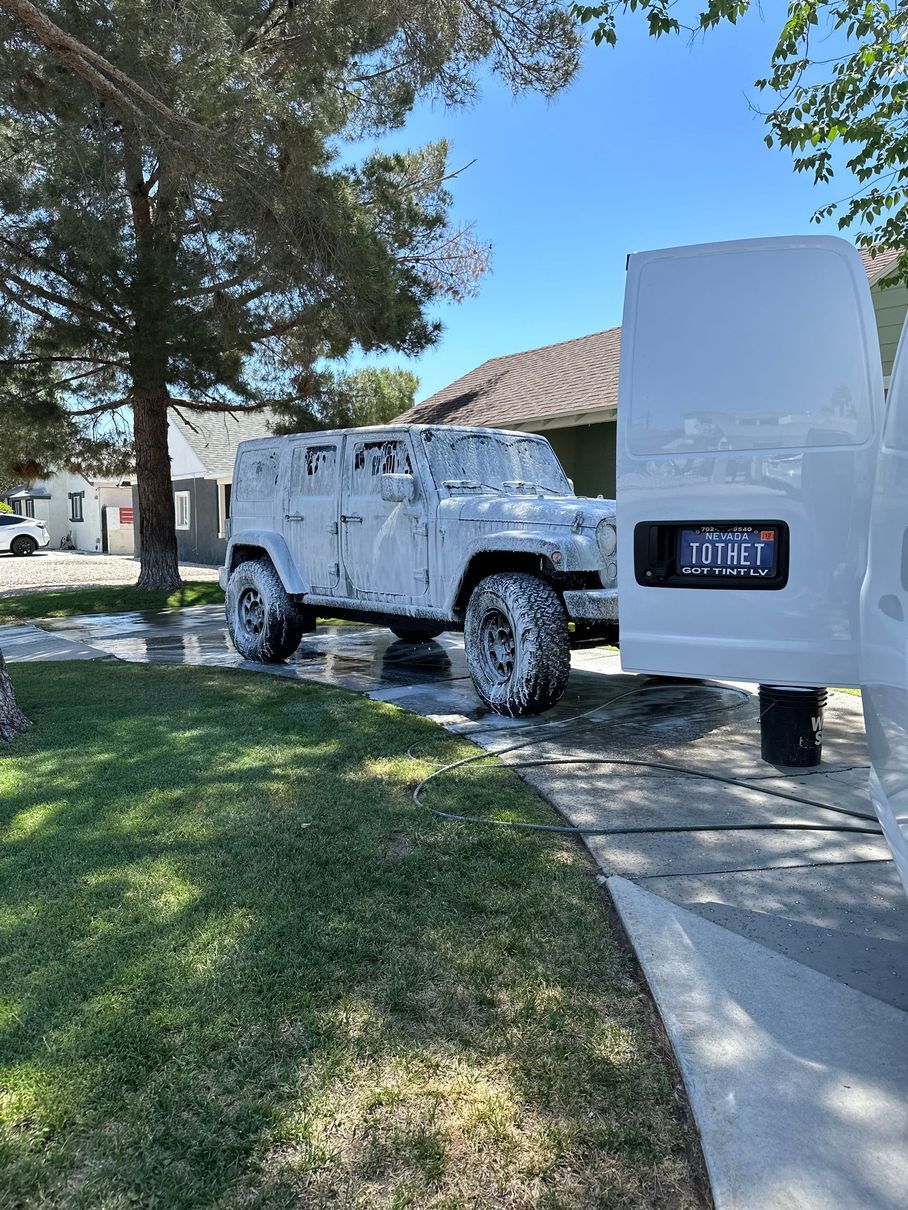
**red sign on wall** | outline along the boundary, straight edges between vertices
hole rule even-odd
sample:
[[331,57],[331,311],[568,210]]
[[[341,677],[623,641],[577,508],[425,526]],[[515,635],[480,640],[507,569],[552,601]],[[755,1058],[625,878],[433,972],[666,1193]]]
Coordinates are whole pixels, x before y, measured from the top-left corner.
[[134,522],[134,511],[133,507],[119,507],[119,518],[120,526],[132,526]]

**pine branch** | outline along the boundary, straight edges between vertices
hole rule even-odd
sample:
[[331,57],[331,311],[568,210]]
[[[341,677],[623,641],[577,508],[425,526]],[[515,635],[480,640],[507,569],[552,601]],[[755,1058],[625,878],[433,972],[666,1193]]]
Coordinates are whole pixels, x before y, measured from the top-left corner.
[[19,19],[39,42],[66,62],[93,87],[104,94],[118,106],[144,122],[148,119],[132,96],[136,98],[160,115],[179,126],[210,134],[206,128],[178,114],[167,105],[143,88],[138,82],[79,40],[68,34],[27,0],[0,0],[0,6]]
[[56,293],[48,290],[34,282],[19,276],[7,268],[5,272],[7,280],[34,295],[70,311],[84,318],[89,318],[116,328],[124,332],[129,333],[129,326],[118,317],[112,315],[108,317],[105,313]]
[[91,297],[94,302],[103,310],[103,301],[97,294],[83,283],[66,273],[61,269],[26,247],[0,234],[0,242],[32,262],[39,268],[59,278],[77,290]]
[[8,358],[0,359],[0,368],[17,368],[24,365],[51,363],[81,363],[123,369],[128,368],[126,363],[108,359],[86,356],[48,355],[46,356],[28,356],[20,358]]

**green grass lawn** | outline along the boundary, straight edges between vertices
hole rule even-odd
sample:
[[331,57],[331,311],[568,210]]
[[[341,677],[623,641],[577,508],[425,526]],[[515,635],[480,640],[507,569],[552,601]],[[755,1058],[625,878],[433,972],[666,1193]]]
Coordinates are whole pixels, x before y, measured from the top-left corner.
[[[406,750],[451,758],[472,749],[414,715],[338,690],[260,675],[195,668],[66,663],[13,666],[15,689],[36,726],[0,756],[0,1205],[11,1207],[384,1207],[483,1208],[690,1207],[703,1205],[694,1132],[683,1110],[652,1007],[611,931],[586,852],[569,838],[444,823],[412,804],[411,786],[433,766]],[[439,804],[552,821],[548,806],[513,774],[481,770],[431,789]]]
[[38,618],[43,618],[115,613],[144,609],[153,610],[222,603],[224,595],[217,582],[187,582],[174,593],[141,591],[136,585],[92,587],[68,590],[30,592],[19,596],[0,598],[0,624],[13,624]]

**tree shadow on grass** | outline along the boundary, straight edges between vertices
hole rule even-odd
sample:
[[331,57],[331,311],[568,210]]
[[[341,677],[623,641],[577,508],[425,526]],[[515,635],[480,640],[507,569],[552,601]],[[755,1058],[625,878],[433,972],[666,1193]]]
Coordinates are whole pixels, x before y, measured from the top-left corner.
[[[645,1000],[607,929],[586,860],[569,839],[443,824],[413,804],[409,787],[428,770],[405,752],[440,735],[427,721],[337,690],[213,670],[74,665],[16,669],[17,691],[37,726],[0,761],[3,956],[0,971],[8,1005],[0,1021],[0,1083],[5,1090],[0,1200],[7,1204],[288,1205],[686,1206],[701,1204],[687,1154],[692,1132],[677,1116],[671,1083]],[[548,808],[514,776],[481,774],[450,789],[453,802],[550,820]]]

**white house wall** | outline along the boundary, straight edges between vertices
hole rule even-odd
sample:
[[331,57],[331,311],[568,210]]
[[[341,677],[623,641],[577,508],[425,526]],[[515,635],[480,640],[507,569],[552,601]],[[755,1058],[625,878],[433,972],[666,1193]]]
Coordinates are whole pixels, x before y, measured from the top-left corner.
[[[60,471],[47,479],[47,488],[50,493],[50,500],[45,502],[48,509],[47,518],[51,548],[59,548],[62,539],[70,534],[76,550],[89,551],[101,551],[101,521],[96,489],[80,474]],[[70,518],[69,494],[83,492],[83,522],[73,522]]]
[[[35,518],[47,521],[51,549],[59,549],[63,539],[69,534],[76,549],[88,552],[100,552],[102,548],[102,507],[130,507],[132,503],[130,487],[94,485],[81,475],[65,471],[56,473],[46,480],[46,487],[51,496],[49,500],[35,500]],[[83,520],[79,522],[71,521],[69,493],[83,492]],[[118,546],[118,553],[131,553],[131,543],[124,539]]]
[[171,479],[181,479],[204,478],[208,476],[208,471],[177,426],[169,419],[168,426],[168,448],[171,461]]

